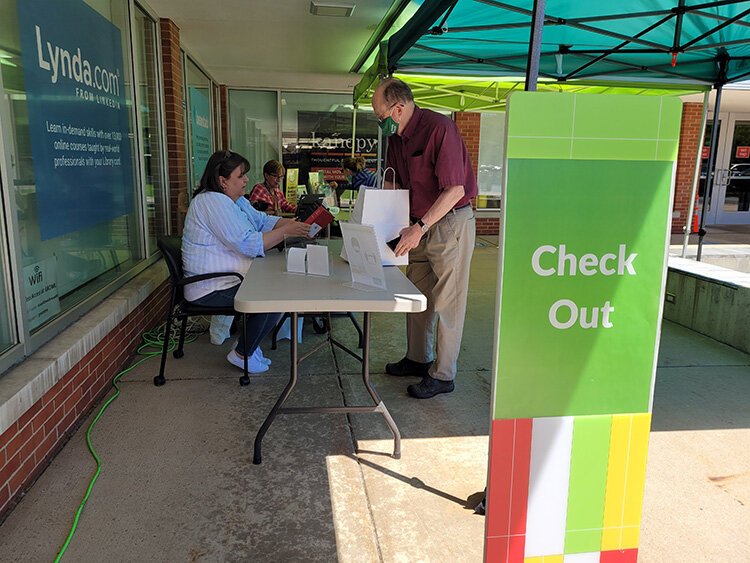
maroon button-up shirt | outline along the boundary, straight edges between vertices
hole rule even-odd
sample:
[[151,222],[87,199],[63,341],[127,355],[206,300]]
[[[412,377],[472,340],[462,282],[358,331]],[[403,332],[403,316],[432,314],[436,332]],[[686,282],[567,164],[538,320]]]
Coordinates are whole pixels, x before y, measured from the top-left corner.
[[[465,196],[456,204],[455,208],[463,207],[478,193],[477,182],[468,152],[457,127],[451,119],[441,114],[415,106],[414,112],[404,131],[399,135],[392,135],[389,140],[386,165],[394,168],[397,183],[404,189],[410,189],[410,214],[414,217],[421,218],[432,206],[438,198],[443,189],[457,185],[464,185]],[[390,181],[390,176],[386,175],[386,180]]]

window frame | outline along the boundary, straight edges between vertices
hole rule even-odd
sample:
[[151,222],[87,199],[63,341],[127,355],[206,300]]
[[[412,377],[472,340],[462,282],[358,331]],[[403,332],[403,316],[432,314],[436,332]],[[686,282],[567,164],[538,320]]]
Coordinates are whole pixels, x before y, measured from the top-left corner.
[[[133,149],[139,151],[140,157],[134,159],[133,194],[136,199],[133,212],[137,221],[136,230],[143,252],[134,265],[51,320],[32,334],[30,328],[23,290],[21,241],[18,235],[20,226],[16,212],[16,201],[11,172],[15,167],[13,122],[9,103],[0,72],[0,207],[0,227],[4,244],[0,245],[0,259],[5,267],[2,274],[7,284],[8,302],[10,310],[11,332],[15,331],[16,343],[0,354],[0,376],[10,368],[36,352],[45,344],[72,325],[77,320],[104,301],[125,284],[161,259],[159,252],[151,253],[148,240],[148,227],[146,219],[145,171],[143,157],[143,140],[141,134],[141,120],[137,110],[140,98],[136,82],[137,61],[135,56],[134,39],[135,10],[139,8],[155,23],[156,29],[157,103],[160,122],[164,125],[164,89],[162,65],[162,49],[159,18],[147,4],[134,0],[122,0],[127,28],[121,31],[123,40],[127,40],[130,54],[129,64],[133,78],[130,85],[133,108],[132,122],[134,139]],[[162,188],[164,192],[164,201],[168,203],[168,161],[166,135],[166,128],[162,126],[159,138],[162,148]],[[163,223],[171,230],[169,209],[165,205]]]

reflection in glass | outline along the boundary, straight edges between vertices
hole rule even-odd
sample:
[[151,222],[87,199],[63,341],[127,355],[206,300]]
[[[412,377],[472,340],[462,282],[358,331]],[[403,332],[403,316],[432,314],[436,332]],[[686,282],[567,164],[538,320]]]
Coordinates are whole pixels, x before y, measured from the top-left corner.
[[351,95],[343,94],[296,93],[282,92],[282,138],[283,164],[287,170],[298,169],[298,184],[308,186],[311,172],[323,172],[325,183],[336,181],[343,198],[348,197],[346,174],[342,171],[341,160],[352,155],[364,158],[366,168],[374,172],[377,168],[377,153],[378,127],[373,112],[363,108],[358,108],[356,137],[352,143],[353,115]]
[[245,156],[250,163],[248,190],[254,185],[264,180],[262,169],[266,161],[273,160],[279,160],[278,139],[277,92],[238,90],[229,90],[230,149]]
[[505,112],[482,112],[480,119],[480,129],[478,174],[477,178],[479,191],[477,202],[477,208],[500,208],[500,201],[502,182],[502,166],[505,123]]

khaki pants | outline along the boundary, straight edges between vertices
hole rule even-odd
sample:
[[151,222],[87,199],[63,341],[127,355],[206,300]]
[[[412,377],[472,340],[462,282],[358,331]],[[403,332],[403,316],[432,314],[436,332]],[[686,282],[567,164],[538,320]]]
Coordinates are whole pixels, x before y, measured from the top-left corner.
[[410,252],[406,276],[427,297],[427,309],[421,313],[407,314],[407,339],[408,343],[407,358],[419,362],[435,361],[430,370],[430,377],[441,380],[453,380],[456,375],[466,309],[471,259],[475,242],[475,218],[471,206],[449,212],[429,230],[418,246]]

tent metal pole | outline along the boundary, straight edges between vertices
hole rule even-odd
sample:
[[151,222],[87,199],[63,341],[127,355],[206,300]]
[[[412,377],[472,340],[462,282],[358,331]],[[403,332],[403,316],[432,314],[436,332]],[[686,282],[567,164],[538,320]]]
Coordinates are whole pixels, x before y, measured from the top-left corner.
[[705,91],[704,96],[700,133],[693,179],[692,184],[689,201],[689,208],[687,216],[681,257],[685,258],[687,253],[687,249],[691,232],[691,223],[695,208],[695,200],[700,178],[700,171],[702,160],[702,149],[707,121],[708,106],[710,95],[710,91]]
[[716,85],[716,98],[714,106],[714,114],[711,141],[706,178],[699,229],[699,236],[696,260],[701,262],[703,240],[706,233],[704,227],[708,202],[711,197],[713,191],[715,176],[715,168],[716,152],[718,143],[719,123],[719,116],[723,84],[720,83]]
[[536,91],[538,77],[541,52],[542,36],[545,18],[546,0],[534,0],[528,56],[526,68],[525,87],[525,91]]

